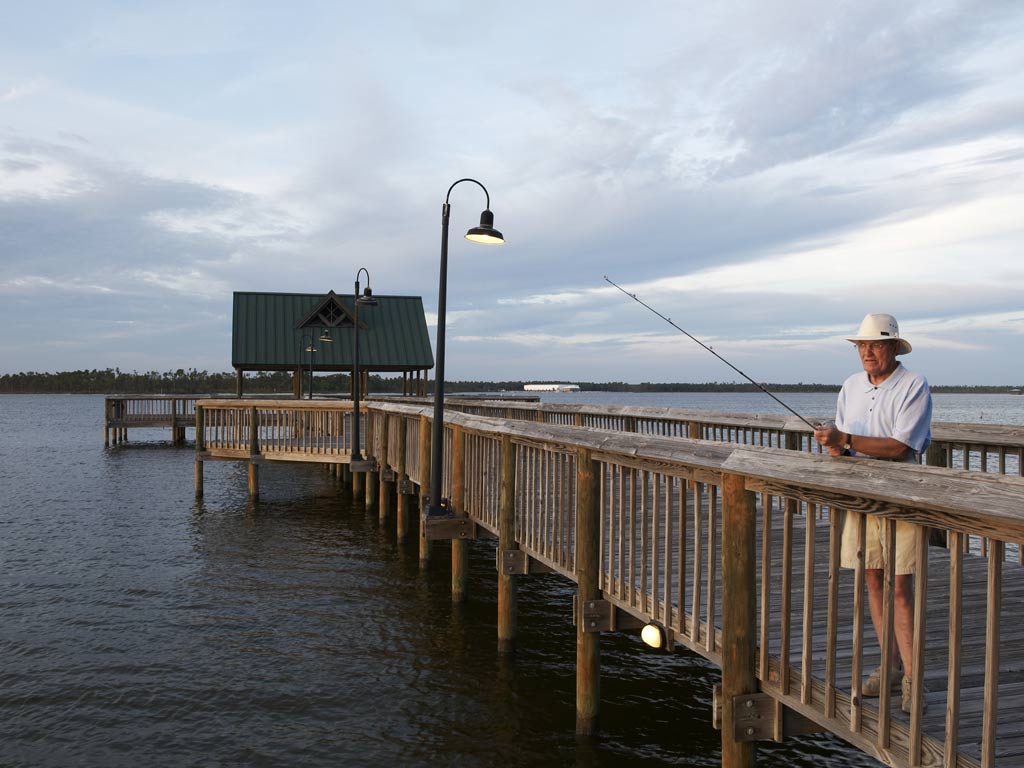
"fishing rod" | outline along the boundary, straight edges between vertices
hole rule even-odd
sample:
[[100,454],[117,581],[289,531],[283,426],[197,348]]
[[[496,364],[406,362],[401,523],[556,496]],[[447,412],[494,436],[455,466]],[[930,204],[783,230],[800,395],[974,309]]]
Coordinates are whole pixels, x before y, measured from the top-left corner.
[[812,429],[817,429],[817,426],[813,424],[761,384],[757,382],[708,346],[679,326],[671,320],[640,299],[634,294],[628,292],[605,275],[604,280],[672,326],[719,359],[770,397]]

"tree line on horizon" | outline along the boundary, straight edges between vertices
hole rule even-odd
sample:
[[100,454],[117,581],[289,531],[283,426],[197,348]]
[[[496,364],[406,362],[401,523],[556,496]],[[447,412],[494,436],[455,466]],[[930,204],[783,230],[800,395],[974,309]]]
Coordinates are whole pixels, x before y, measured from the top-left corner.
[[[234,393],[236,388],[235,372],[211,372],[194,369],[142,373],[108,368],[58,372],[26,372],[0,375],[0,393],[9,394],[201,394]],[[758,388],[748,382],[647,382],[636,384],[621,382],[575,382],[582,391],[637,392],[758,392]],[[293,392],[293,374],[287,371],[246,374],[244,385],[245,393],[258,394],[289,393]],[[446,381],[447,393],[521,391],[526,384],[547,383],[542,381]],[[1002,394],[1021,391],[1024,387],[984,385],[931,386],[937,393]],[[800,383],[768,383],[765,387],[774,392],[839,392],[839,384]],[[349,393],[349,374],[330,374],[316,377],[315,390],[321,393]],[[385,377],[372,373],[369,377],[369,393],[401,393],[403,379],[399,376]]]

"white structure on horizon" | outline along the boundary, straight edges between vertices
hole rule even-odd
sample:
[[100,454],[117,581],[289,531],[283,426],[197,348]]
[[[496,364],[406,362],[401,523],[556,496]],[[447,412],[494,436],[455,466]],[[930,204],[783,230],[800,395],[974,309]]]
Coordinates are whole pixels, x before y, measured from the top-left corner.
[[524,391],[549,391],[572,392],[579,391],[579,385],[563,383],[546,383],[542,384],[524,384]]

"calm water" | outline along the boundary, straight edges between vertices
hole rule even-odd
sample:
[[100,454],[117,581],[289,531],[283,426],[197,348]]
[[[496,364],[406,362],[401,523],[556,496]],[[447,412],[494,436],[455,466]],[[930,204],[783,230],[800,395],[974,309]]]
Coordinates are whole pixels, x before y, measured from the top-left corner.
[[[448,549],[438,545],[431,569],[420,572],[415,542],[399,546],[373,515],[354,510],[328,475],[316,467],[264,466],[259,504],[248,502],[244,465],[213,461],[206,465],[206,500],[193,499],[192,449],[170,447],[168,430],[133,431],[128,447],[102,448],[102,397],[0,395],[0,766],[218,766],[457,765],[462,766],[717,765],[719,736],[710,726],[710,697],[718,672],[697,656],[650,653],[633,635],[602,638],[602,738],[577,743],[574,730],[574,631],[570,621],[572,586],[554,575],[520,580],[520,653],[510,662],[495,655],[496,589],[493,547],[483,542],[471,546],[471,600],[461,608],[450,605]],[[763,747],[761,766],[878,765],[828,736]],[[769,412],[765,396],[617,395],[612,402]],[[969,413],[984,414],[985,420],[1024,423],[1024,397],[937,404],[943,420],[968,420]],[[828,413],[831,397],[819,402],[791,395],[786,401],[811,413]],[[581,402],[585,395],[558,395],[544,398]]]

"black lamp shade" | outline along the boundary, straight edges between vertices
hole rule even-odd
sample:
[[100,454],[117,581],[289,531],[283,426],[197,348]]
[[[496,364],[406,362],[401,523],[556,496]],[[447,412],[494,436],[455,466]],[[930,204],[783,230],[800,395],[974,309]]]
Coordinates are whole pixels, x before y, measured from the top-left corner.
[[479,226],[472,228],[466,233],[465,238],[475,242],[487,244],[499,244],[504,243],[504,239],[501,233],[493,227],[494,218],[493,214],[488,208],[481,213]]

